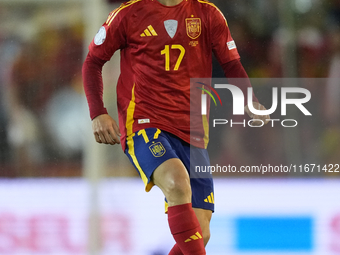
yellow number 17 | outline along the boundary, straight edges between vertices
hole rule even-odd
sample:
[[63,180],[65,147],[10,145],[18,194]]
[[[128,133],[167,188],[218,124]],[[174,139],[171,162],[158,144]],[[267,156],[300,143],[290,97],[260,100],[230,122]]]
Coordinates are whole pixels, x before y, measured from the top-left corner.
[[[175,66],[174,69],[176,71],[178,70],[181,63],[185,54],[185,50],[183,46],[178,44],[173,44],[175,45],[171,45],[171,49],[176,49],[180,50],[180,54],[177,61]],[[170,71],[170,45],[165,45],[165,49],[161,51],[161,55],[165,55],[165,69],[166,71]]]

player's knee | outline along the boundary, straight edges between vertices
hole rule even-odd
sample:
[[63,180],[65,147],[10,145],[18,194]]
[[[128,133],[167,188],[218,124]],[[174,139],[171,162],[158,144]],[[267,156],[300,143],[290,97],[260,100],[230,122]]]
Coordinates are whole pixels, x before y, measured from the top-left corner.
[[169,206],[181,204],[186,203],[191,203],[191,192],[190,179],[187,171],[182,162],[178,159],[170,159],[158,167],[155,171],[152,178],[154,182],[163,192],[168,201]]
[[181,178],[175,177],[170,179],[169,179],[167,184],[166,187],[167,198],[169,202],[176,202],[176,200],[181,199],[181,200],[186,198],[189,199],[191,198],[191,194],[190,179],[188,178]]

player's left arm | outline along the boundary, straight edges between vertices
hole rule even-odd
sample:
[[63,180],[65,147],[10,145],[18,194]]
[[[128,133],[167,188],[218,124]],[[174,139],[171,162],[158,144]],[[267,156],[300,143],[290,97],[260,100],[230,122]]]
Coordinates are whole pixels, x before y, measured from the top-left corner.
[[[252,87],[251,83],[247,74],[240,60],[236,45],[234,41],[231,36],[229,28],[226,20],[224,16],[221,11],[216,8],[212,8],[211,11],[214,12],[210,16],[211,36],[213,52],[223,69],[226,77],[228,78],[230,83],[239,87],[242,91],[244,95],[247,95],[247,91],[248,87]],[[266,125],[270,119],[270,115],[256,115],[250,112],[248,107],[245,101],[245,110],[251,118],[262,120]],[[254,93],[253,94],[253,105],[255,109],[260,110],[267,110],[264,106],[260,104]],[[254,121],[251,125],[262,125],[262,121]]]
[[[229,82],[234,85],[238,86],[242,91],[245,96],[246,96],[248,87],[252,87],[250,80],[244,68],[239,59],[236,59],[221,65],[227,78],[229,78]],[[245,111],[249,116],[249,117],[254,119],[252,125],[257,126],[261,126],[263,122],[259,121],[255,121],[257,120],[261,120],[266,124],[268,123],[270,119],[270,115],[258,115],[251,113],[245,99]],[[253,91],[252,99],[253,97],[253,105],[256,110],[266,110],[266,108],[261,104],[260,104]]]

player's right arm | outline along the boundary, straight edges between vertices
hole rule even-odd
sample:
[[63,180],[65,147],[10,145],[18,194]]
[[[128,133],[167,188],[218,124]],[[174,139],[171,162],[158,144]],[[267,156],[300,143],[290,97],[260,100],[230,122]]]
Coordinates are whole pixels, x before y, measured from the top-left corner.
[[89,46],[89,52],[84,62],[82,70],[84,88],[90,112],[90,116],[92,120],[92,127],[95,138],[98,143],[110,144],[113,145],[120,142],[121,133],[115,120],[109,116],[103,101],[103,88],[102,69],[104,64],[111,58],[115,51],[124,47],[125,43],[124,26],[122,22],[124,15],[121,11],[123,5],[112,12],[111,12],[107,20],[101,27]]
[[84,88],[88,103],[90,111],[90,115],[92,120],[92,128],[95,139],[98,143],[110,144],[113,145],[120,142],[120,132],[118,127],[114,119],[109,116],[103,102],[103,92],[102,69],[103,66],[106,61],[104,61],[94,56],[90,52],[87,56],[82,69],[83,80]]

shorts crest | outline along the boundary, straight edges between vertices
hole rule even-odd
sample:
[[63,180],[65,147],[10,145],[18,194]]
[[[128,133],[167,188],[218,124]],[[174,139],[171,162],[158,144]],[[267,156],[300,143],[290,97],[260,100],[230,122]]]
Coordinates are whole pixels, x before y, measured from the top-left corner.
[[149,146],[149,148],[152,153],[154,157],[160,157],[164,155],[166,151],[164,147],[161,142],[156,142],[158,143],[153,143],[153,144]]

